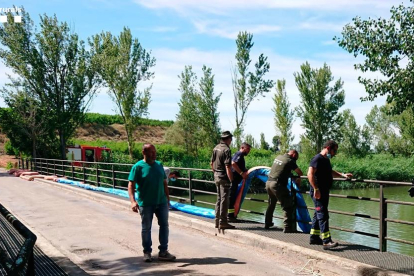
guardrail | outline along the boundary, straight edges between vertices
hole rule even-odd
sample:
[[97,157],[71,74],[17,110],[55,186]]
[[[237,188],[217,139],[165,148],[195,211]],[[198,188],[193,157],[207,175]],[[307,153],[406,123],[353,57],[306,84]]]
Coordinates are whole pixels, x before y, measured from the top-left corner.
[[5,207],[0,204],[0,213],[18,232],[25,240],[23,244],[18,252],[14,252],[16,244],[16,238],[11,237],[4,235],[0,237],[3,242],[2,243],[6,250],[3,250],[0,246],[0,262],[7,275],[22,275],[23,271],[26,267],[26,275],[35,275],[34,257],[33,250],[37,237],[9,212]]
[[[89,184],[100,186],[109,186],[120,189],[127,189],[128,178],[129,172],[133,164],[75,161],[81,166],[76,166],[72,161],[52,159],[37,158],[33,159],[19,160],[19,168],[26,168],[46,174],[53,174],[59,176],[66,176],[72,179],[82,181]],[[363,218],[378,221],[379,223],[378,233],[370,233],[331,225],[330,228],[346,232],[377,238],[379,239],[379,250],[383,252],[387,251],[387,241],[391,241],[410,245],[414,245],[414,242],[387,236],[388,222],[407,225],[414,226],[414,222],[387,218],[387,213],[388,205],[391,204],[414,206],[414,202],[408,202],[389,200],[384,196],[384,187],[396,185],[401,186],[412,186],[411,182],[402,182],[371,180],[359,180],[355,179],[349,180],[339,179],[335,178],[334,181],[345,181],[369,183],[379,185],[379,198],[373,198],[335,194],[330,194],[330,197],[342,198],[352,200],[378,202],[379,206],[379,216],[372,216],[367,214],[346,212],[338,210],[329,210],[330,213]],[[170,195],[171,198],[175,198],[189,203],[194,206],[197,203],[214,206],[214,203],[195,199],[195,194],[216,195],[212,171],[205,169],[170,167],[170,169],[186,172],[187,177],[181,177],[177,179],[188,183],[183,187],[169,185],[170,189],[184,191],[188,193],[188,197],[174,195]],[[266,214],[253,210],[245,209],[241,209],[242,212],[263,216]],[[261,203],[266,203],[269,201],[246,197],[245,200]],[[198,183],[204,183],[204,186],[211,185],[210,191],[198,187]],[[201,179],[193,178],[195,174],[201,174],[205,179]],[[282,219],[284,217],[277,216],[273,218]],[[310,210],[314,210],[314,207],[306,207]],[[309,194],[309,192],[300,192],[304,194]],[[304,175],[302,179],[308,179]]]

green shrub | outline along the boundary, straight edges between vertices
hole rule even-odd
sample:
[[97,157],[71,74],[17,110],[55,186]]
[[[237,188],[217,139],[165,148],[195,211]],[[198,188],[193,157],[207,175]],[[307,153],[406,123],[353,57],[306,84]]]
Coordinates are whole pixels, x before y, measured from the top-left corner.
[[5,145],[4,143],[4,148],[7,155],[13,155],[18,156],[19,154],[19,150],[17,148],[13,147],[10,141],[6,141]]
[[[119,115],[113,115],[94,113],[86,113],[84,123],[94,123],[103,125],[122,124],[124,123],[122,117]],[[149,119],[145,118],[141,118],[138,123],[139,125],[158,126],[163,126],[167,127],[171,126],[174,122],[170,120],[161,121],[159,120]]]
[[8,170],[9,170],[13,168],[13,163],[9,161],[8,163],[7,161],[6,168]]

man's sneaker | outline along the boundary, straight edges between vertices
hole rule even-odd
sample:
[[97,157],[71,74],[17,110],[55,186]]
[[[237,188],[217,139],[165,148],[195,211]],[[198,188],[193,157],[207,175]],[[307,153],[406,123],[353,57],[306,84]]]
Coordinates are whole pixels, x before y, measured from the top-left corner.
[[171,254],[167,251],[162,251],[164,252],[159,252],[158,257],[159,260],[162,261],[175,261],[176,258],[177,257]]
[[265,229],[268,229],[274,226],[274,225],[273,221],[272,223],[265,223]]
[[223,223],[219,225],[219,229],[235,229],[236,227],[227,223]]
[[311,239],[309,243],[311,245],[323,245],[323,243],[322,239],[318,238],[320,239]]
[[323,249],[326,250],[334,248],[338,246],[339,244],[336,242],[330,241],[330,242],[323,244]]
[[152,258],[151,253],[144,253],[144,257],[143,258],[144,262],[152,262],[153,259]]

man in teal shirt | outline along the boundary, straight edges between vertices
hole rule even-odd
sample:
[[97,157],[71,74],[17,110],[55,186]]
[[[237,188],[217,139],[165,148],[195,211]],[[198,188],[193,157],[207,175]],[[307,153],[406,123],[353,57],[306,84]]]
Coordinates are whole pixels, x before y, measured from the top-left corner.
[[[168,243],[169,229],[168,222],[169,200],[169,193],[167,184],[167,180],[162,163],[156,160],[156,150],[153,144],[145,144],[142,149],[144,159],[137,162],[132,168],[129,176],[128,191],[131,204],[131,208],[133,212],[139,212],[141,216],[141,220],[142,228],[141,233],[144,256],[144,262],[152,262],[152,249],[151,230],[153,217],[154,213],[157,217],[159,226],[159,250],[158,259],[164,261],[173,261],[177,258],[168,252]],[[134,193],[135,187],[137,191],[137,201],[135,200]]]

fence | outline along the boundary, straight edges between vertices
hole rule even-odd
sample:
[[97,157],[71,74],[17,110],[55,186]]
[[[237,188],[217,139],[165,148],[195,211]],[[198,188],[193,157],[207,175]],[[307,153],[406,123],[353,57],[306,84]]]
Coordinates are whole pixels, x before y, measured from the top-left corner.
[[[129,172],[133,164],[127,164],[77,161],[77,167],[73,162],[65,160],[47,159],[38,158],[34,159],[19,160],[19,168],[28,168],[46,174],[53,174],[59,176],[66,176],[72,179],[82,181],[89,184],[100,186],[109,186],[120,189],[127,189],[128,177]],[[330,210],[330,213],[363,218],[378,221],[379,223],[378,233],[370,233],[341,227],[332,225],[330,228],[351,233],[377,238],[379,239],[379,248],[381,252],[387,251],[387,241],[391,241],[410,245],[414,245],[414,242],[387,236],[388,222],[407,225],[414,226],[414,222],[388,218],[387,213],[388,205],[391,204],[414,206],[414,202],[408,202],[389,200],[384,196],[384,187],[396,185],[403,186],[411,186],[413,183],[405,182],[382,181],[376,180],[354,180],[334,179],[334,181],[346,181],[372,183],[379,186],[379,198],[374,198],[334,194],[330,194],[330,197],[342,198],[349,200],[378,202],[378,216],[372,216],[367,214],[346,212],[338,210]],[[199,194],[216,195],[214,183],[211,170],[187,168],[169,167],[173,170],[178,170],[181,172],[186,172],[187,176],[178,178],[185,186],[177,186],[169,185],[169,189],[183,191],[187,193],[187,197],[175,195],[169,196],[194,205],[198,203],[214,206],[214,203],[195,199],[195,195]],[[249,209],[242,209],[239,211],[257,215],[263,216],[266,214]],[[246,197],[245,200],[254,202],[267,203],[267,200],[258,199]],[[204,179],[193,178],[197,175]],[[310,210],[314,210],[314,207],[306,207]],[[273,216],[278,219],[284,219],[279,216]],[[302,177],[304,180],[308,177]],[[308,194],[309,192],[302,192]]]

